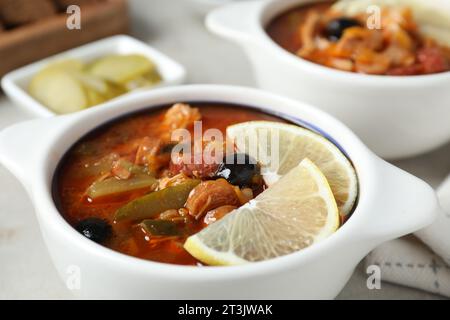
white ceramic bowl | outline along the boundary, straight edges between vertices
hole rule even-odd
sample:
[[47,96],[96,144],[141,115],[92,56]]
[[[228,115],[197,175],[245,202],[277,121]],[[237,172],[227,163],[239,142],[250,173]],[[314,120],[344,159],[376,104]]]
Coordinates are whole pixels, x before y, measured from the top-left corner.
[[[163,79],[161,83],[153,87],[135,90],[118,97],[112,100],[119,99],[143,90],[151,90],[157,87],[182,84],[185,80],[186,74],[184,67],[173,60],[145,43],[126,35],[118,35],[99,40],[64,52],[39,61],[20,68],[9,73],[3,77],[1,85],[6,95],[18,105],[32,115],[39,117],[47,117],[56,115],[53,111],[49,109],[30,95],[27,89],[31,80],[34,75],[51,62],[71,58],[78,59],[85,62],[110,54],[130,54],[135,53],[144,55],[154,61]],[[93,107],[108,104],[111,100]]]
[[[364,75],[331,69],[302,59],[286,51],[275,43],[266,33],[265,26],[277,15],[293,7],[319,1],[311,0],[267,0],[262,1],[248,1],[223,7],[215,10],[207,16],[206,23],[209,30],[240,45],[246,52],[254,69],[257,82],[261,88],[292,97],[319,107],[343,121],[374,151],[380,156],[393,159],[412,156],[429,151],[450,141],[450,106],[450,72],[431,75],[401,77]],[[443,10],[450,10],[450,4],[445,0],[436,0],[443,2]]]
[[[64,281],[72,281],[74,266],[81,271],[81,289],[73,291],[77,296],[85,298],[188,299],[268,299],[333,298],[340,292],[358,263],[369,251],[382,242],[420,229],[431,223],[439,209],[435,193],[426,183],[380,159],[365,147],[359,139],[341,123],[320,110],[298,102],[254,89],[226,86],[202,85],[164,88],[140,93],[112,102],[108,108],[94,108],[71,115],[34,120],[15,125],[0,132],[0,160],[24,185],[34,205],[43,237],[56,267]],[[266,261],[236,267],[195,267],[170,265],[138,259],[110,250],[87,239],[78,233],[65,221],[56,208],[52,196],[52,180],[56,167],[67,150],[81,137],[99,125],[126,114],[180,101],[211,102],[222,102],[250,106],[293,119],[325,133],[345,151],[354,164],[358,175],[360,192],[357,206],[351,218],[335,233],[321,242],[296,253]]]

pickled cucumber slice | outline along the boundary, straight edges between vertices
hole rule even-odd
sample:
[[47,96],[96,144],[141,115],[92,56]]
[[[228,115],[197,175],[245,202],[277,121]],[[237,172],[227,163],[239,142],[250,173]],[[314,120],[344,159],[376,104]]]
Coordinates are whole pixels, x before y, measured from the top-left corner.
[[45,69],[36,75],[32,80],[29,87],[30,94],[50,109],[57,113],[62,114],[70,113],[82,110],[89,106],[89,102],[84,89],[80,82],[78,81],[67,72],[59,69],[59,68],[50,67]]
[[75,112],[108,101],[136,88],[152,86],[162,81],[154,63],[144,56],[137,54],[130,55],[113,55],[101,58],[88,66],[79,60],[69,59],[52,62],[32,79],[29,88],[30,94],[47,107],[57,113],[61,114]]
[[137,54],[132,54],[128,55],[113,55],[98,59],[89,67],[89,72],[94,75],[113,82],[117,84],[126,85],[127,83],[143,76],[152,75],[153,78],[156,73],[159,76],[156,65],[145,56]]
[[62,60],[57,60],[50,63],[45,69],[63,70],[70,71],[79,71],[83,70],[85,66],[83,62],[81,60],[75,59],[66,59]]
[[201,182],[198,180],[189,180],[181,184],[175,186],[171,186],[155,192],[150,193],[140,198],[133,200],[117,210],[115,214],[115,221],[134,221],[153,218],[160,213],[172,209],[178,209],[184,206],[189,195],[189,193]]
[[114,98],[127,92],[124,88],[113,83],[96,76],[94,76],[84,72],[74,72],[73,74],[81,83],[86,89],[89,100],[91,106],[101,103]]
[[450,16],[449,11],[442,7],[434,1],[412,0],[340,0],[333,5],[333,8],[347,15],[352,16],[363,12],[367,12],[368,7],[372,6],[387,7],[406,7],[411,9],[415,19],[422,33],[427,36],[432,38],[442,45],[450,46]]
[[140,175],[126,180],[119,180],[113,177],[105,180],[99,181],[94,182],[87,190],[87,194],[91,199],[95,199],[106,196],[114,194],[119,194],[141,189],[145,188],[149,188],[158,181],[153,177],[148,175]]

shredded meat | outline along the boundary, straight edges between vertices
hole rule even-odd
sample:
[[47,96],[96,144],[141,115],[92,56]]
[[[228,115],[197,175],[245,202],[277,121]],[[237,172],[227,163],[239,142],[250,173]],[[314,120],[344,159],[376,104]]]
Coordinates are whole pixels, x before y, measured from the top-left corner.
[[223,179],[212,181],[204,181],[191,191],[185,206],[189,211],[189,213],[197,219],[201,218],[206,213],[211,210],[215,209],[219,207],[228,205],[233,206],[240,206],[240,200],[236,193],[235,187]]
[[196,161],[200,163],[196,163],[194,155],[185,155],[179,154],[177,155],[172,155],[172,159],[169,170],[173,174],[179,174],[181,173],[189,177],[200,179],[209,179],[214,177],[216,173],[219,166],[219,163],[213,159],[207,160],[204,155],[200,155],[201,157],[201,161]]
[[340,39],[333,41],[327,38],[324,31],[328,23],[337,17],[342,17],[342,14],[332,9],[324,12],[321,18],[318,10],[309,10],[299,29],[299,36],[301,40],[301,48],[296,52],[298,56],[326,66],[341,70],[368,74],[409,75],[438,73],[450,70],[450,55],[446,48],[439,46],[434,40],[420,36],[420,30],[415,22],[411,9],[404,7],[384,7],[381,12],[381,29],[368,29],[367,24],[368,14],[362,13],[349,17],[360,22],[360,26],[353,26],[345,29]]
[[187,129],[193,126],[195,121],[199,121],[201,118],[201,114],[197,108],[191,108],[188,104],[178,103],[172,106],[166,113],[163,121],[163,125],[167,126],[171,132],[172,131],[178,129]]

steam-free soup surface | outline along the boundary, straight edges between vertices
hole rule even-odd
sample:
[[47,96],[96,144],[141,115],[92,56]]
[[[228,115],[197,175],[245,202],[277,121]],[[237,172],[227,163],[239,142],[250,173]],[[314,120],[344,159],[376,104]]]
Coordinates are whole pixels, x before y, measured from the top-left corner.
[[267,26],[267,34],[280,46],[299,57],[318,64],[343,71],[377,75],[406,76],[430,74],[445,72],[450,70],[450,49],[422,33],[421,27],[415,17],[411,8],[406,6],[387,6],[381,8],[380,26],[368,27],[373,18],[372,13],[363,12],[350,14],[333,5],[336,2],[324,2],[296,7],[286,11],[273,19]]
[[[182,163],[172,164],[170,157],[174,143],[169,139],[172,129],[184,128],[193,133],[193,122],[201,121],[203,131],[212,128],[220,130],[224,135],[227,127],[234,124],[254,120],[283,121],[278,118],[260,112],[229,105],[195,103],[190,105],[178,104],[172,107],[168,106],[158,111],[141,113],[124,118],[102,127],[84,138],[71,148],[61,163],[54,180],[54,197],[61,213],[67,221],[85,235],[109,248],[128,255],[155,261],[185,265],[194,265],[199,263],[183,249],[183,244],[187,237],[197,232],[208,225],[208,219],[216,220],[255,196],[264,189],[264,184],[256,172],[245,185],[233,185],[223,179],[208,181],[217,170],[216,166],[191,167]],[[141,219],[129,216],[126,208],[121,211],[123,219],[118,219],[117,211],[131,202],[169,185],[176,186],[188,186],[194,181],[211,183],[204,191],[217,190],[224,194],[230,194],[229,198],[221,200],[220,207],[209,211],[207,218],[204,211],[198,203],[202,199],[193,199],[189,212],[186,208],[167,210],[154,215],[145,226]],[[243,196],[234,198],[229,191],[234,190]],[[162,204],[156,199],[157,206]]]

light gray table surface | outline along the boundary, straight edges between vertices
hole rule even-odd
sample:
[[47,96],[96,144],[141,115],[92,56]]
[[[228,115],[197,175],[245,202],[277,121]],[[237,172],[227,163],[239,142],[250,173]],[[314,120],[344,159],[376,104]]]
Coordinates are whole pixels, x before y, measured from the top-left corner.
[[[130,0],[132,23],[132,34],[167,54],[185,66],[188,73],[188,83],[213,83],[255,86],[248,60],[239,48],[208,33],[203,24],[203,16],[190,0]],[[22,186],[6,169],[0,166],[0,244],[0,299],[69,299],[73,297],[58,277],[45,248],[31,204]],[[357,268],[349,282],[337,299],[440,299],[440,297],[420,291],[383,282],[381,290],[368,290],[366,286],[366,277],[362,264]],[[449,174],[450,154],[450,144],[430,153],[413,159],[394,162],[394,164],[420,177],[435,187]],[[12,124],[30,118],[5,97],[0,96],[0,129]]]

